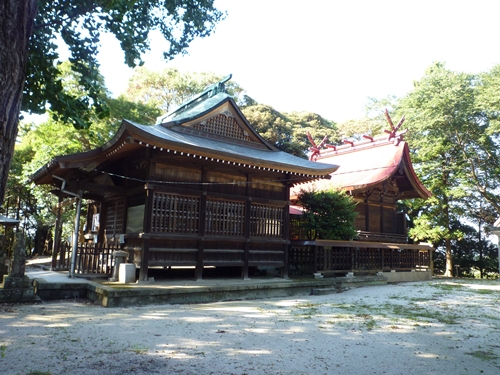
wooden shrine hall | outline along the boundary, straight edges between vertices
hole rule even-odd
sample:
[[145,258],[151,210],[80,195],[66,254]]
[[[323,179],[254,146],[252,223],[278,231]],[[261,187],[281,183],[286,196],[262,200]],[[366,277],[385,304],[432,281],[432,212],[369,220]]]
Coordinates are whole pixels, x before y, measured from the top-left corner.
[[300,223],[301,207],[291,206],[292,244],[290,252],[290,263],[298,269],[308,269],[314,272],[329,272],[340,274],[351,272],[363,273],[393,271],[430,270],[433,248],[427,244],[409,244],[405,212],[398,212],[397,201],[414,198],[426,199],[432,195],[419,180],[413,168],[408,145],[402,137],[406,131],[398,132],[405,118],[395,127],[386,110],[386,116],[391,129],[387,134],[375,138],[367,136],[360,142],[345,141],[340,147],[326,144],[326,139],[317,146],[309,136],[312,143],[310,159],[322,163],[336,164],[340,167],[331,175],[331,179],[310,182],[293,188],[291,194],[291,201],[295,203],[300,189],[320,191],[334,187],[344,190],[355,199],[357,215],[355,226],[358,231],[358,237],[352,241],[334,241],[322,239],[311,241],[294,228],[293,223]]
[[243,279],[248,277],[250,268],[271,267],[280,269],[282,276],[287,277],[288,268],[290,188],[297,184],[329,177],[339,166],[302,159],[278,150],[262,138],[250,125],[232,98],[225,91],[224,83],[227,79],[210,87],[179,108],[160,118],[156,125],[139,125],[124,119],[117,133],[109,142],[94,150],[82,153],[56,157],[35,173],[33,180],[37,185],[47,184],[53,186],[61,201],[70,196],[87,203],[83,242],[74,240],[72,264],[76,276],[97,273],[109,274],[112,250],[120,249],[128,253],[126,261],[140,267],[139,280],[148,281],[148,269],[152,267],[168,268],[177,266],[194,267],[196,279],[202,279],[204,267],[240,267]]

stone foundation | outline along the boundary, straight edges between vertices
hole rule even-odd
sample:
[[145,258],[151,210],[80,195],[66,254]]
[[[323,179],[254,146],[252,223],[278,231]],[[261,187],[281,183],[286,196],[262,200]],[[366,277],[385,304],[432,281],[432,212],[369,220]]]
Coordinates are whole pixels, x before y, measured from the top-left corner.
[[4,279],[2,284],[0,286],[0,302],[6,303],[33,302],[41,302],[40,297],[35,295],[33,286],[31,284],[30,278],[26,276],[12,276],[4,275]]

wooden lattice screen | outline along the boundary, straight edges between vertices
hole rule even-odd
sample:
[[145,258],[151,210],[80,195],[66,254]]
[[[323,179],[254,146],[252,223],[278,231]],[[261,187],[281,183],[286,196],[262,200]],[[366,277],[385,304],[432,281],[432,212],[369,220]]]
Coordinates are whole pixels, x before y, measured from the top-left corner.
[[242,129],[234,118],[223,114],[218,115],[213,117],[204,122],[199,123],[193,126],[194,129],[200,130],[211,133],[227,137],[248,141],[253,141],[243,129]]
[[198,233],[199,223],[199,205],[200,201],[199,197],[195,197],[181,196],[163,193],[155,192],[153,197],[152,220],[152,224],[151,231],[159,233]]
[[106,204],[105,221],[105,232],[107,237],[113,237],[124,232],[123,224],[124,208],[124,200],[117,200],[111,201]]
[[207,234],[219,235],[244,236],[244,220],[245,216],[244,211],[245,206],[244,202],[212,200],[207,200],[205,228]]
[[270,237],[279,238],[283,237],[283,207],[270,206],[257,204],[251,204],[251,210],[250,227],[251,225],[250,235],[258,237]]
[[[156,233],[188,233],[197,234],[199,229],[200,197],[181,196],[172,194],[155,192],[153,197],[152,220],[151,232]],[[205,226],[206,234],[213,235],[236,236],[244,236],[245,210],[245,202],[239,201],[231,201],[212,199],[207,199],[206,205]],[[250,215],[250,236],[260,237],[283,238],[283,218],[284,212],[282,207],[258,204],[252,204]]]

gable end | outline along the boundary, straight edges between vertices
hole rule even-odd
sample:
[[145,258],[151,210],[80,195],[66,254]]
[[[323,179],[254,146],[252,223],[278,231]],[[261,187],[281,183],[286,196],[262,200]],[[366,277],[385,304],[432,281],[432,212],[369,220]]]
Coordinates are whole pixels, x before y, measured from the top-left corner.
[[229,111],[225,111],[224,113],[221,113],[208,119],[192,125],[192,128],[201,131],[217,135],[250,142],[256,142],[250,138],[248,132],[243,129]]

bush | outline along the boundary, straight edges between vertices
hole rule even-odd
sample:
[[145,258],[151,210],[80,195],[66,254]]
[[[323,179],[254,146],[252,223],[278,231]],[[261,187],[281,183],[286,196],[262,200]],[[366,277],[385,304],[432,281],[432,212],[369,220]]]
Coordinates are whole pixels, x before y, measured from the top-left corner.
[[301,190],[298,196],[299,204],[303,207],[305,211],[302,217],[302,222],[301,227],[307,232],[310,239],[352,240],[357,234],[354,223],[357,214],[355,211],[356,202],[342,190],[333,189],[323,191],[309,191]]

